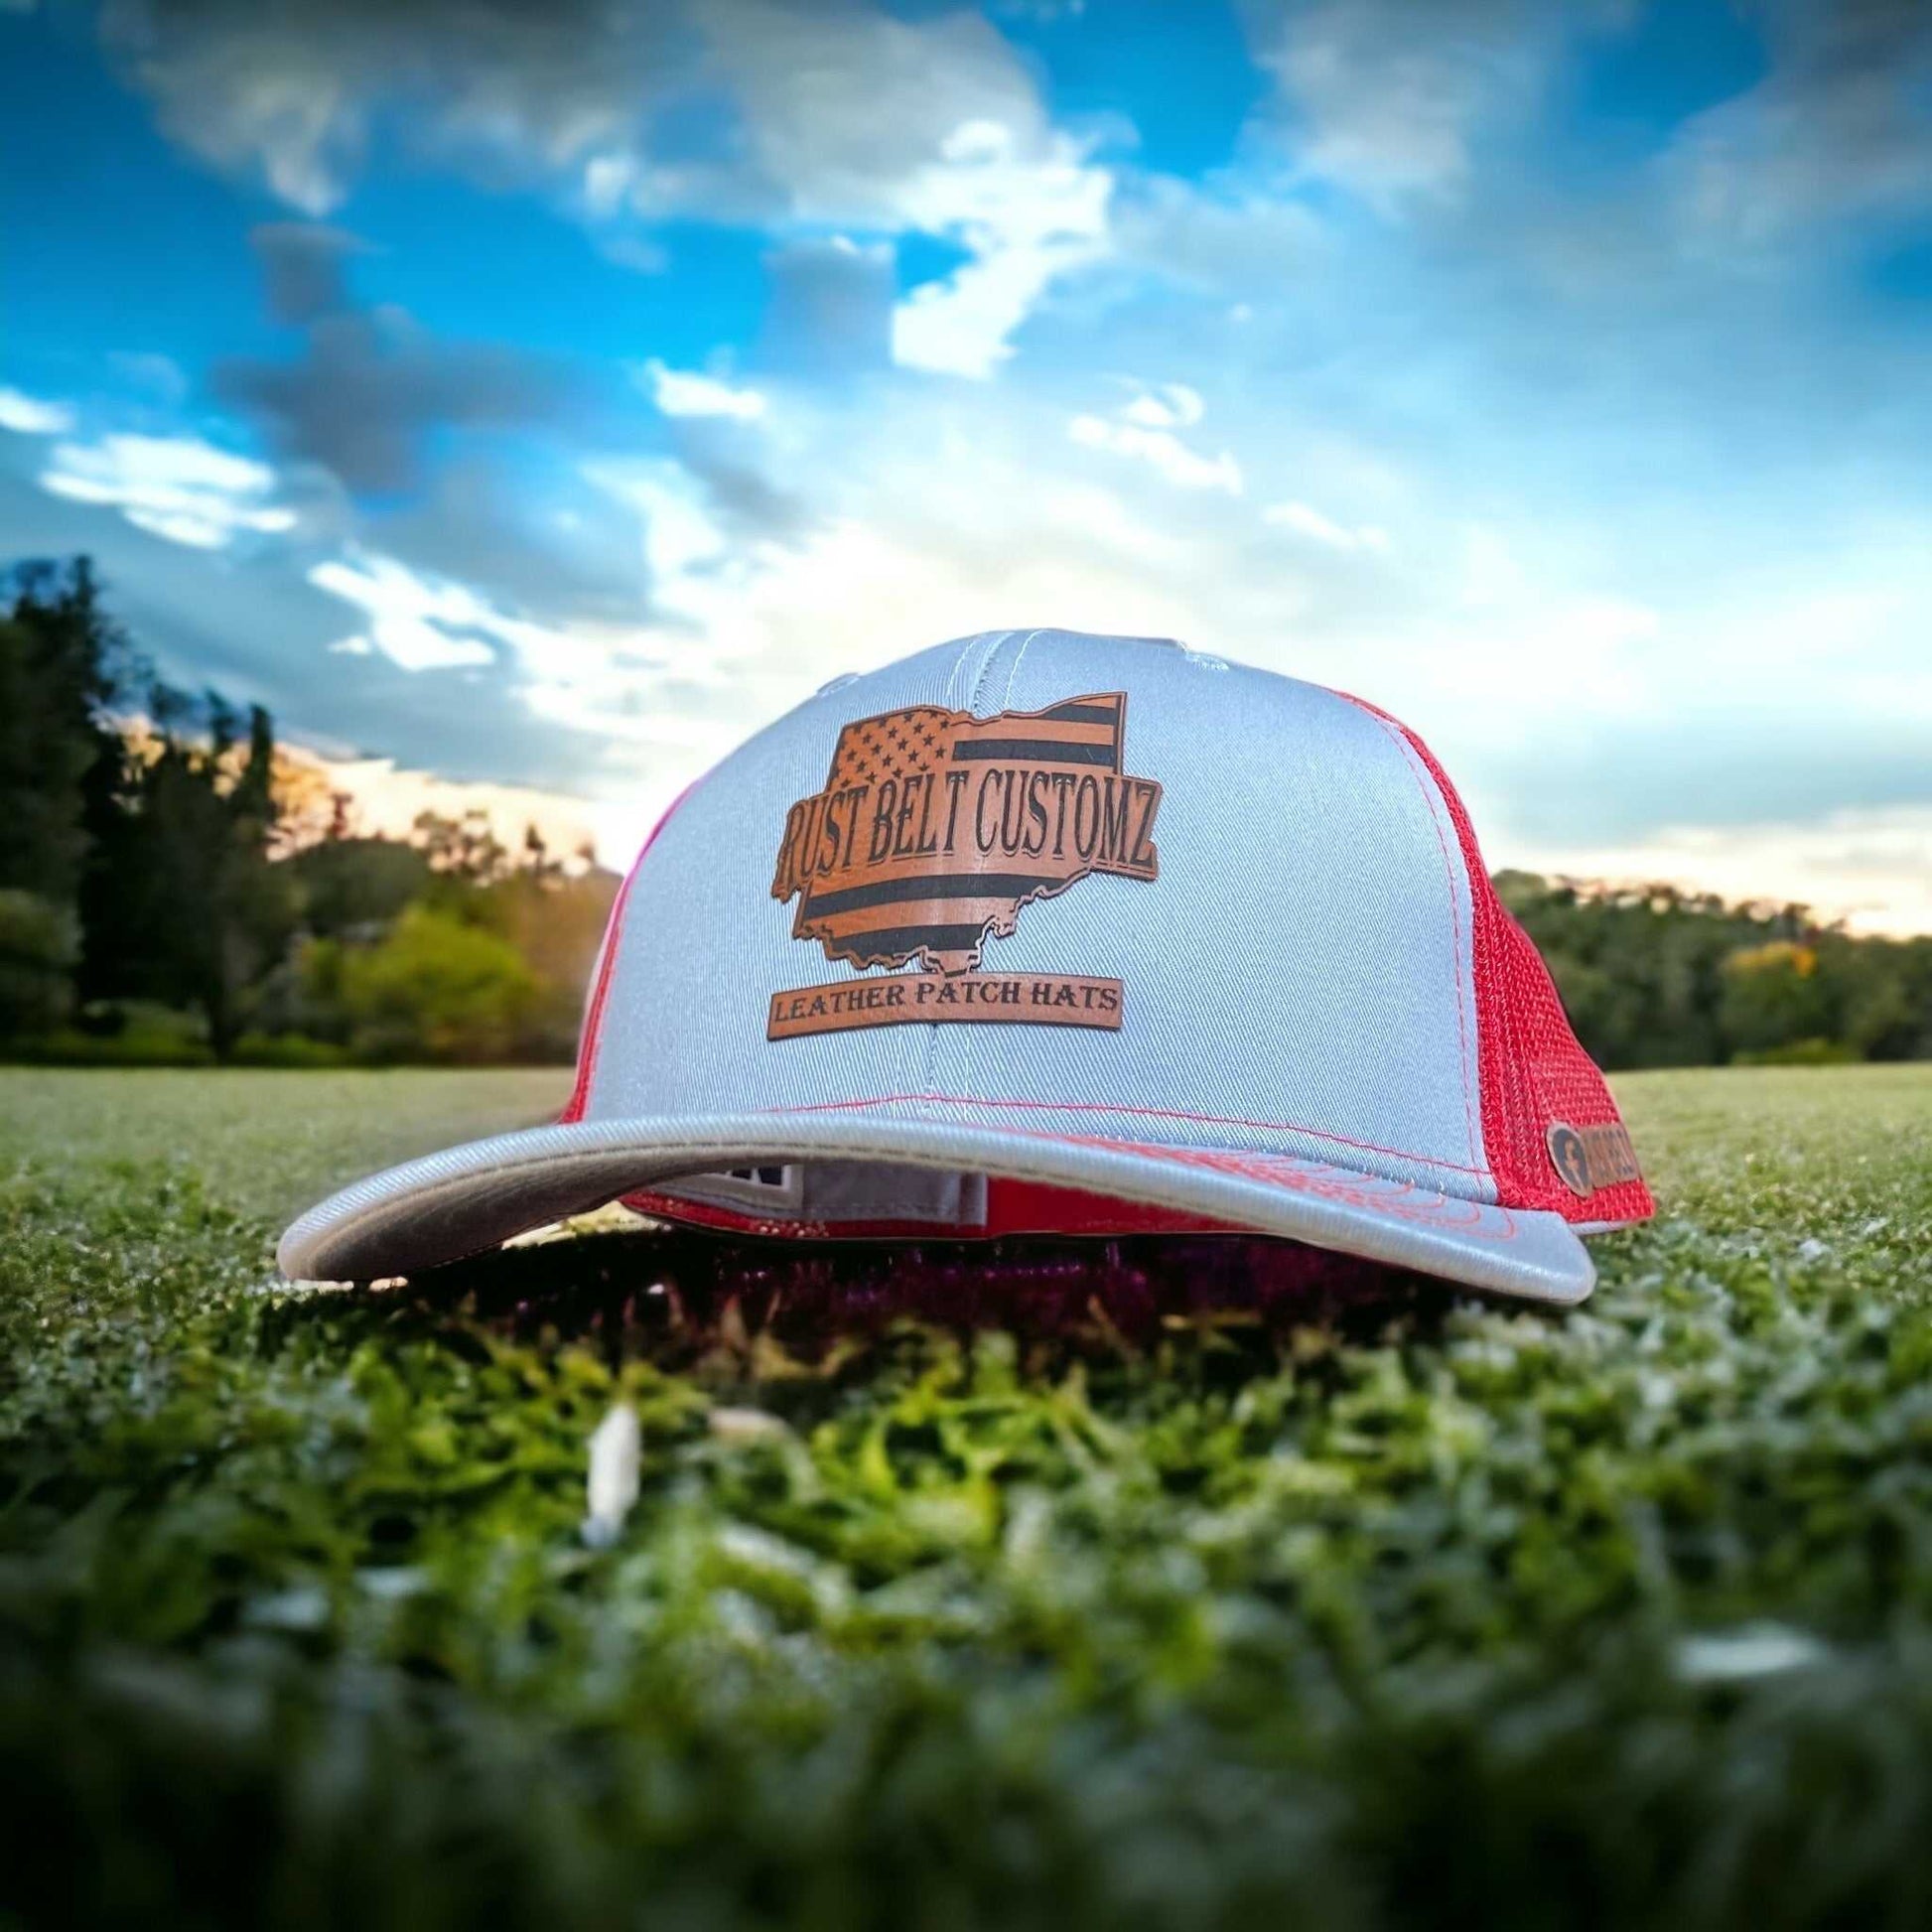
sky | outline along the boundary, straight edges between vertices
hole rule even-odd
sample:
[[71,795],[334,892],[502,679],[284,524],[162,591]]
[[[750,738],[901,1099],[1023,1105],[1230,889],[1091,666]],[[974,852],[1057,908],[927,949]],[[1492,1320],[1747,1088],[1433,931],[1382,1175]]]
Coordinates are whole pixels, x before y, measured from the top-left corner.
[[172,678],[270,706],[284,735],[337,759],[574,800],[618,864],[691,776],[829,679],[979,628],[1050,625],[1161,636],[1361,694],[1421,731],[1465,793],[1490,863],[1806,901],[1862,930],[1932,930],[1932,19],[1922,0],[1583,0],[1571,7],[1486,0],[988,0],[987,6],[824,0],[0,0],[0,558],[91,553],[130,628]]

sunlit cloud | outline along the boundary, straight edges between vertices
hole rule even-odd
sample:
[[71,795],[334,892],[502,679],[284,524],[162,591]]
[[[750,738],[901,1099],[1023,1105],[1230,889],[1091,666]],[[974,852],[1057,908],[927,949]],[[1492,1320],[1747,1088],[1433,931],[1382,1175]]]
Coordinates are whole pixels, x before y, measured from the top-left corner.
[[44,489],[74,501],[113,506],[134,526],[175,543],[201,549],[222,549],[243,533],[279,534],[295,527],[295,512],[271,500],[278,480],[270,467],[190,437],[169,438],[111,433],[93,444],[57,443],[39,480]]
[[[180,160],[156,174],[211,265],[253,246],[259,301],[213,330],[24,343],[0,401],[0,470],[25,543],[110,557],[116,594],[218,681],[270,670],[289,730],[313,715],[405,762],[580,789],[620,826],[830,675],[972,629],[1042,621],[1165,636],[1372,697],[1422,729],[1468,789],[1496,863],[1677,852],[1728,879],[1733,851],[1776,871],[1787,832],[1932,798],[1911,735],[1932,713],[1921,632],[1928,596],[1922,217],[1932,176],[1916,104],[1932,37],[1913,8],[1746,10],[1715,34],[1711,68],[1635,100],[1676,59],[1648,29],[1659,9],[1567,14],[1496,0],[1243,0],[1239,40],[1179,28],[1139,76],[1115,41],[1121,98],[1101,116],[1071,109],[1100,20],[1069,8],[889,8],[870,0],[632,0],[477,20],[462,0],[345,11],[330,0],[157,8],[106,8],[109,55]],[[356,231],[261,216],[262,193],[309,214],[350,204]],[[393,219],[384,186],[404,176],[443,224]],[[244,185],[227,229],[205,180],[210,169]],[[217,589],[188,582],[196,549],[221,553]],[[1855,845],[1816,847],[1855,891]]]
[[1506,854],[1513,864],[1543,872],[1636,887],[1659,882],[1739,901],[1806,904],[1826,920],[1841,920],[1856,932],[1904,934],[1932,930],[1932,806],[1831,812],[1821,823],[1770,823],[1741,827],[1672,826],[1645,840],[1611,844],[1524,839]]
[[1344,186],[1388,212],[1409,202],[1451,201],[1464,194],[1471,171],[1471,143],[1479,127],[1503,108],[1528,106],[1540,75],[1554,18],[1538,23],[1531,9],[1479,0],[1442,0],[1422,9],[1398,0],[1332,0],[1314,6],[1261,0],[1250,12],[1257,58],[1275,78],[1290,112],[1279,134],[1299,169]]
[[1374,524],[1346,526],[1305,502],[1290,500],[1266,506],[1262,512],[1264,521],[1334,550],[1346,552],[1361,550],[1387,555],[1393,546],[1387,531]]
[[73,410],[65,403],[35,397],[10,387],[0,387],[0,429],[23,435],[42,436],[64,435],[73,427],[75,419]]
[[1201,420],[1206,408],[1199,391],[1185,384],[1170,383],[1142,391],[1123,407],[1121,414],[1128,421],[1145,428],[1162,429],[1176,429],[1189,427]]
[[570,858],[586,845],[597,845],[596,814],[579,799],[527,787],[477,782],[455,782],[426,771],[401,766],[392,759],[331,758],[298,745],[283,744],[279,758],[313,777],[315,789],[325,796],[345,795],[350,800],[349,823],[355,835],[407,839],[424,812],[448,819],[482,816],[499,842],[513,849],[521,845],[527,829],[534,826],[552,854]]
[[658,409],[666,415],[680,417],[721,417],[742,422],[753,422],[764,415],[769,401],[763,392],[750,387],[736,386],[722,378],[699,372],[672,369],[653,357],[642,366],[641,381]]
[[1241,466],[1227,450],[1210,457],[1192,448],[1169,427],[1148,427],[1151,418],[1166,422],[1194,420],[1151,395],[1143,395],[1125,407],[1119,420],[1086,413],[1073,417],[1066,427],[1070,440],[1083,448],[1109,452],[1150,466],[1169,483],[1186,489],[1222,491],[1238,497],[1244,488]]
[[1105,254],[1111,175],[1087,164],[1078,143],[1056,136],[1029,155],[1010,127],[976,120],[954,130],[942,144],[939,158],[906,183],[899,202],[909,227],[957,235],[975,255],[945,280],[919,287],[894,311],[892,343],[895,360],[907,367],[986,379],[1013,353],[1012,337],[1056,276]]
[[374,647],[404,670],[416,671],[492,663],[497,653],[490,634],[498,629],[498,615],[485,602],[461,585],[427,581],[393,559],[357,553],[350,559],[331,559],[312,566],[307,575],[314,586],[363,611],[368,626],[332,647],[353,654]]
[[1068,423],[1068,435],[1075,443],[1145,462],[1171,483],[1185,488],[1219,490],[1235,496],[1242,493],[1243,482],[1240,464],[1225,449],[1211,458],[1196,452],[1169,431],[1144,429],[1132,424],[1112,423],[1092,415],[1080,415]]
[[[108,8],[103,37],[175,140],[220,170],[257,178],[283,203],[312,217],[335,211],[367,167],[384,110],[408,104],[402,123],[417,149],[480,180],[542,183],[611,249],[657,273],[664,257],[636,224],[692,216],[800,234],[944,234],[971,257],[948,275],[913,290],[893,317],[893,354],[905,367],[984,379],[1012,354],[1012,338],[1056,277],[1105,253],[1112,173],[1089,160],[1089,141],[1052,125],[1034,73],[990,21],[964,8],[909,21],[861,5],[837,8],[772,0],[686,0],[677,5],[573,10],[567,20],[510,10],[482,33],[459,0],[345,14],[327,0],[293,0],[259,21],[245,12]],[[689,154],[656,133],[696,110],[715,117],[728,102],[741,137],[728,152]]]

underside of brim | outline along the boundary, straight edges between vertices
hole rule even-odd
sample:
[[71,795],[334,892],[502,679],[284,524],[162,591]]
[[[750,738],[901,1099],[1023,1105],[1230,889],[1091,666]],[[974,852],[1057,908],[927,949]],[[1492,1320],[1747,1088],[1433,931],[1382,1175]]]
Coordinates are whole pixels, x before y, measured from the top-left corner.
[[279,1245],[278,1264],[291,1279],[359,1282],[406,1276],[495,1247],[519,1234],[671,1179],[754,1164],[859,1160],[1040,1181],[1216,1220],[1234,1231],[1291,1239],[1507,1295],[1566,1306],[1583,1301],[1593,1284],[1594,1268],[1573,1230],[1558,1214],[1504,1208],[1288,1155],[1068,1139],[943,1123],[764,1115],[672,1121],[615,1121],[538,1127],[446,1150],[354,1182],[293,1222]]

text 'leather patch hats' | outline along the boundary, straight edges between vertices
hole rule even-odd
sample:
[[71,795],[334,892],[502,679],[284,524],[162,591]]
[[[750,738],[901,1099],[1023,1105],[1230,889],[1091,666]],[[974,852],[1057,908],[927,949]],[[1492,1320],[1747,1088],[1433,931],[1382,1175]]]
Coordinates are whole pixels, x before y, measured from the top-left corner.
[[653,1215],[775,1238],[1221,1231],[1282,1236],[1535,1300],[1579,1302],[1594,1278],[1579,1236],[1644,1219],[1654,1210],[1605,1083],[1575,1039],[1540,957],[1493,893],[1461,803],[1423,743],[1388,715],[1344,695],[1153,640],[1042,630],[984,633],[834,684],[754,738],[691,789],[651,836],[618,898],[594,979],[574,1094],[558,1123],[460,1147],[352,1184],[294,1223],[279,1253],[291,1277],[358,1281],[411,1273],[621,1196]]

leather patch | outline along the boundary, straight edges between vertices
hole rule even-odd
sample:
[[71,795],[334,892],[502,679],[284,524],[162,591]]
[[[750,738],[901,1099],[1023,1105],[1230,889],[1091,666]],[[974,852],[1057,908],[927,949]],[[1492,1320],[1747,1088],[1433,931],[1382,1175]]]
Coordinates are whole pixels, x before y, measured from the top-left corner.
[[922,705],[859,720],[840,729],[824,788],[790,807],[776,861],[771,896],[796,902],[791,935],[858,969],[918,967],[894,979],[847,982],[774,995],[766,1024],[769,1039],[884,1025],[946,1021],[1066,1025],[1115,1030],[1121,1025],[1121,984],[1084,976],[989,974],[979,971],[986,940],[1014,934],[1021,911],[1098,872],[1150,883],[1159,876],[1154,830],[1163,787],[1124,768],[1125,692],[1077,696],[1036,712],[1004,712],[991,718]]
[[813,1034],[906,1024],[1006,1021],[1119,1031],[1124,990],[1118,979],[1038,974],[994,974],[974,972],[953,977],[922,973],[839,982],[773,994],[769,1007],[766,1037],[775,1040]]
[[1572,1192],[1584,1198],[1604,1187],[1640,1178],[1640,1172],[1629,1136],[1620,1122],[1603,1123],[1579,1129],[1558,1121],[1547,1129],[1546,1146],[1557,1173]]

